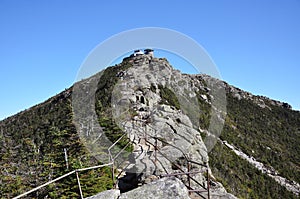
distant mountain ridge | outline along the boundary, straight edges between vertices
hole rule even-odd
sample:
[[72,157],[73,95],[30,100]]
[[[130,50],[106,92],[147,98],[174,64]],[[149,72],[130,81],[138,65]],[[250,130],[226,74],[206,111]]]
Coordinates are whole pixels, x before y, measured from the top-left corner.
[[[198,86],[197,96],[200,112],[196,119],[200,126],[197,130],[201,135],[203,141],[209,134],[208,128],[211,115],[211,106],[213,98],[206,84],[209,81],[216,81],[223,86],[226,93],[227,115],[224,120],[224,127],[220,136],[220,140],[208,155],[212,179],[223,184],[228,192],[242,198],[297,198],[297,192],[289,191],[266,174],[262,173],[248,162],[235,154],[225,143],[235,146],[244,153],[262,163],[267,167],[273,168],[277,174],[287,179],[288,183],[300,183],[300,112],[292,110],[289,104],[270,99],[266,97],[256,96],[229,85],[225,82],[217,80],[206,75],[186,75],[187,79],[194,79],[200,82]],[[73,169],[96,165],[100,163],[86,148],[81,141],[76,129],[72,107],[73,87],[72,87],[42,103],[8,118],[0,121],[0,143],[2,147],[0,151],[0,198],[9,198],[13,197],[63,174]],[[120,79],[120,72],[129,72],[135,65],[145,66],[155,61],[161,69],[167,68],[174,71],[166,59],[150,58],[145,55],[128,58],[118,65],[108,68],[101,73],[101,81],[96,92],[96,110],[100,126],[105,126],[105,133],[111,141],[118,139],[123,131],[117,125],[111,114],[110,104],[114,86]],[[83,177],[83,191],[86,197],[108,189],[112,189],[111,171],[107,168],[97,170],[98,172],[87,172]],[[33,198],[42,198],[46,197],[55,198],[60,196],[71,197],[78,197],[76,179],[66,179],[29,196]],[[160,93],[161,103],[167,106],[181,108],[170,90],[157,86],[156,91]],[[68,153],[68,168],[66,164],[64,150]],[[88,79],[75,84],[87,84]],[[147,92],[154,92],[150,84]],[[140,93],[146,92],[145,88],[141,88]],[[161,81],[155,80],[158,85]],[[180,72],[176,73],[181,77]]]

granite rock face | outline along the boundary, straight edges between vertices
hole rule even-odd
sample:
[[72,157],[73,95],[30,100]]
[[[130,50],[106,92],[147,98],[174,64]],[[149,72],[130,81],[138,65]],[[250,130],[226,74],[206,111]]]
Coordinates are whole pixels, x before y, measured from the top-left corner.
[[[178,179],[174,177],[169,177],[167,178],[163,178],[144,185],[130,191],[121,194],[119,190],[115,189],[105,191],[93,196],[86,198],[87,199],[163,199],[187,199],[192,198],[190,199],[195,199],[200,198],[193,194],[189,195],[189,193],[185,185]],[[236,199],[233,195],[229,194],[224,190],[219,190],[218,192],[214,192],[210,193],[210,197],[214,199]],[[203,193],[203,197],[207,198],[207,194]],[[223,187],[219,189],[224,189]]]
[[161,198],[168,199],[186,199],[190,198],[186,186],[178,179],[174,177],[169,177],[171,178],[163,178],[137,188],[122,194],[120,194],[120,191],[115,189],[102,192],[94,196],[89,197],[85,199],[163,199]]
[[120,190],[112,189],[113,190],[108,190],[100,193],[96,195],[95,195],[84,199],[118,199],[120,195]]
[[119,199],[142,199],[140,198],[147,199],[186,199],[190,198],[186,187],[181,181],[176,178],[172,177],[174,178],[163,178],[161,179],[150,183],[133,190],[120,195]]
[[[133,66],[126,71],[123,71],[121,76],[112,93],[113,115],[116,122],[128,135],[134,146],[134,150],[130,159],[124,167],[126,167],[118,183],[121,194],[141,185],[154,182],[152,176],[156,176],[160,177],[169,174],[189,172],[195,172],[191,175],[194,180],[188,180],[188,175],[181,175],[177,177],[183,184],[188,185],[194,189],[203,190],[207,189],[207,179],[205,173],[211,173],[208,163],[208,151],[205,142],[202,140],[199,129],[199,120],[198,115],[201,111],[198,102],[199,93],[206,93],[210,90],[224,88],[222,83],[210,83],[209,86],[204,83],[204,79],[200,76],[196,76],[186,75],[175,69],[164,59],[153,58],[148,56],[142,55],[132,59]],[[203,94],[199,96],[212,106],[212,118],[214,118],[214,127],[222,126],[226,114],[224,109],[215,107],[211,100],[223,97],[215,95],[208,96]],[[221,184],[213,183],[217,186],[211,188],[220,195],[226,196],[226,191]],[[187,159],[199,164],[187,164]],[[141,194],[140,198],[147,197],[146,194]],[[173,100],[175,97],[177,101]]]

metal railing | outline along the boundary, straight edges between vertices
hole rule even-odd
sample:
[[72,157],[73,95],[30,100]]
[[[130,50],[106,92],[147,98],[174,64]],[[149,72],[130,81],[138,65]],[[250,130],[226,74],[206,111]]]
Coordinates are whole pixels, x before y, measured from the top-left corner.
[[41,185],[31,190],[17,196],[12,199],[17,199],[23,197],[40,189],[48,185],[58,181],[75,173],[76,175],[79,191],[81,198],[82,199],[83,197],[82,191],[81,189],[80,180],[78,174],[78,172],[94,169],[101,168],[103,167],[112,165],[112,163],[107,163],[109,164],[105,164],[91,167],[79,169],[74,170],[55,179]]
[[29,194],[39,190],[40,189],[58,181],[71,175],[75,173],[77,181],[79,194],[80,194],[80,198],[83,199],[83,194],[78,173],[82,171],[93,170],[91,169],[96,169],[108,166],[112,166],[112,178],[114,185],[115,183],[115,178],[114,174],[115,168],[115,161],[130,144],[132,142],[128,141],[127,144],[114,156],[113,156],[111,151],[113,147],[117,145],[127,134],[128,133],[125,133],[112,144],[108,149],[109,159],[109,163],[95,166],[84,168],[76,169],[72,171],[54,179],[39,186],[28,191],[13,198],[14,199],[18,199],[28,195]]
[[[139,141],[136,143],[140,144],[141,139],[144,139],[146,144],[147,143],[150,147],[150,144],[154,149],[154,164],[156,169],[157,167],[157,162],[159,162],[163,169],[166,174],[160,175],[162,177],[175,176],[179,176],[186,175],[189,183],[185,184],[191,194],[193,192],[196,194],[201,197],[205,199],[205,197],[200,193],[207,192],[207,198],[210,199],[210,189],[209,191],[210,185],[210,179],[207,162],[206,164],[199,163],[194,161],[189,158],[188,157],[182,149],[168,142],[167,142],[160,138],[153,136],[149,136],[145,127],[144,133],[144,137],[138,137]],[[187,172],[183,170],[180,166],[181,165],[176,164],[168,157],[164,154],[162,153],[158,147],[158,141],[159,141],[176,149],[181,152],[187,164],[188,171]],[[157,152],[158,153],[174,165],[180,172],[181,173],[173,173],[169,174],[167,170],[162,163],[158,160],[157,156]],[[200,183],[194,178],[193,179],[192,175],[200,173],[204,173],[206,172],[207,183],[207,187],[206,187]],[[191,171],[192,165],[192,164],[196,164],[197,165],[205,168],[205,170]],[[203,189],[192,188],[191,185],[191,181],[192,181],[201,187]],[[117,178],[118,179],[122,173],[126,170],[130,163],[128,165],[123,167]],[[134,136],[132,141],[134,144],[136,140],[136,136]],[[154,143],[150,142],[149,139],[155,139]],[[129,135],[132,132],[128,132]]]
[[[203,198],[206,198],[200,193],[204,192],[207,192],[208,199],[210,199],[209,182],[210,182],[208,168],[207,164],[203,164],[190,160],[186,154],[178,147],[167,142],[158,137],[150,136],[151,139],[152,137],[155,141],[155,145],[146,139],[146,142],[154,147],[155,151],[155,165],[156,167],[157,159],[157,152],[160,154],[170,162],[173,162],[173,164],[177,169],[181,171],[180,173],[164,174],[160,177],[177,176],[186,175],[188,179],[188,184],[184,184],[189,190],[189,192],[194,192],[198,195]],[[183,170],[180,166],[181,165],[176,164],[171,160],[166,155],[161,152],[157,146],[157,140],[172,147],[173,147],[181,152],[186,161],[188,170],[187,172]],[[194,178],[190,175],[201,173],[204,173],[202,172],[206,172],[207,176],[206,175],[207,181],[207,187],[204,186],[200,183]],[[205,171],[201,170],[195,171],[191,171],[192,166],[190,165],[195,164],[206,168]],[[201,190],[195,189],[191,187],[191,180],[198,185],[204,189]]]
[[[155,154],[154,159],[155,168],[157,168],[157,163],[158,161],[166,173],[159,176],[163,177],[174,176],[179,176],[186,175],[189,183],[185,184],[191,194],[193,192],[201,197],[206,198],[200,193],[207,192],[208,199],[210,198],[209,183],[210,182],[208,168],[207,164],[203,164],[190,160],[186,154],[178,147],[163,140],[163,139],[153,136],[148,136],[146,131],[144,139],[146,143],[154,147]],[[81,199],[83,199],[83,195],[80,183],[80,179],[78,174],[79,172],[94,169],[96,169],[108,166],[112,166],[111,170],[112,174],[112,179],[115,186],[117,181],[120,176],[126,169],[129,165],[121,167],[123,163],[120,163],[117,167],[115,162],[119,156],[123,153],[125,149],[136,141],[136,136],[133,137],[133,140],[129,140],[123,148],[113,157],[112,150],[128,133],[126,132],[117,139],[108,149],[109,163],[90,167],[78,169],[74,170],[59,177],[55,179],[41,185],[33,189],[15,197],[12,199],[17,199],[23,197],[40,189],[50,184],[54,183],[75,173],[78,185],[78,189]],[[159,150],[158,146],[158,141],[170,146],[180,151],[182,154],[187,164],[188,170],[187,172],[182,169],[179,165],[175,163],[168,157]],[[170,173],[165,169],[163,164],[159,161],[157,157],[157,153],[158,153],[165,158],[175,166],[180,172],[176,173]],[[199,182],[191,176],[198,173],[207,172],[207,188]],[[205,172],[204,170],[191,171],[191,164],[195,164],[206,168]],[[202,187],[202,190],[196,189],[191,187],[191,181],[192,181]],[[119,169],[121,170],[115,180],[115,169]],[[154,144],[148,140],[149,137],[155,140]],[[139,138],[140,141],[143,138]]]

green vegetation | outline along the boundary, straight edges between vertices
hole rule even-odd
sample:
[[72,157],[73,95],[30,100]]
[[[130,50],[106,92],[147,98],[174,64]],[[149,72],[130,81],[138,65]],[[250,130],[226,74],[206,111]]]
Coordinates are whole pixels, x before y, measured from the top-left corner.
[[[209,127],[211,115],[211,105],[209,104],[199,96],[202,96],[200,95],[205,93],[203,92],[198,92],[197,95],[200,113],[199,114],[199,124],[201,129],[208,129]],[[202,135],[204,139],[204,137],[206,135]]]
[[[239,148],[245,153],[254,157],[259,161],[265,164],[273,167],[283,176],[290,180],[300,182],[300,158],[299,154],[300,148],[300,134],[299,130],[300,126],[300,113],[298,112],[269,104],[270,109],[266,108],[261,108],[252,101],[243,99],[239,100],[228,95],[228,116],[226,124],[220,139],[226,140]],[[232,129],[234,125],[236,128]]]
[[[105,134],[109,140],[113,143],[117,141],[124,133],[120,128],[114,121],[112,115],[111,103],[112,93],[115,86],[119,80],[118,73],[127,69],[132,66],[128,61],[124,61],[121,65],[119,65],[112,67],[108,67],[103,73],[98,84],[96,95],[96,110],[99,120],[100,127],[104,127]],[[117,145],[120,149],[124,148],[129,141],[129,140],[126,136],[120,140]],[[132,145],[131,145],[125,149],[129,152],[133,150]]]
[[[70,99],[67,94],[71,92],[71,88],[40,105],[34,107],[17,115],[0,122],[0,128],[1,134],[0,139],[0,143],[2,147],[0,153],[1,168],[0,175],[1,182],[0,189],[0,194],[2,198],[11,198],[71,171],[78,168],[82,168],[102,164],[94,158],[90,156],[81,142],[72,121],[72,112]],[[82,189],[85,196],[93,195],[101,190],[105,190],[112,187],[112,175],[109,168],[104,168],[100,169],[88,171],[79,174],[83,185]],[[61,180],[56,183],[29,195],[28,198],[42,198],[46,197],[51,198],[62,198],[79,197],[78,187],[75,174]],[[64,150],[66,150],[68,158],[68,168],[66,164]]]
[[158,88],[160,91],[161,102],[159,103],[169,105],[175,107],[178,111],[180,108],[180,104],[177,98],[175,93],[170,89],[167,87],[161,86],[163,85],[158,85]]
[[[299,158],[300,144],[300,135],[299,131],[300,123],[300,113],[282,107],[266,104],[272,109],[266,108],[261,108],[251,100],[243,99],[239,100],[228,93],[227,98],[227,116],[223,130],[220,138],[227,141],[240,149],[247,154],[255,158],[266,165],[272,166],[282,176],[290,180],[300,183],[300,162]],[[217,145],[209,155],[210,159],[210,165],[214,174],[225,186],[228,191],[242,198],[296,198],[296,196],[282,187],[276,182],[265,174],[263,174],[244,160],[240,158],[227,148],[218,143]]]
[[110,110],[111,104],[111,100],[112,94],[114,87],[117,83],[119,80],[118,73],[127,69],[133,65],[127,61],[124,61],[121,65],[117,65],[112,67],[108,67],[102,74],[98,83],[96,94],[96,100],[98,101],[97,106],[97,110],[104,111],[105,108],[108,115],[111,113],[111,108]]
[[[1,198],[11,198],[76,169],[102,164],[90,154],[83,145],[73,123],[71,99],[72,87],[45,102],[28,110],[0,122],[0,144],[2,147],[0,151],[0,160],[1,164],[0,175],[0,194]],[[124,70],[131,65],[125,64],[118,67],[111,67],[106,70],[99,83],[99,89],[96,94],[97,98],[96,111],[99,117],[99,122],[101,126],[105,127],[105,132],[108,138],[113,142],[117,140],[123,133],[121,129],[115,124],[108,113],[110,113],[110,98],[113,87],[117,80],[116,74],[120,71]],[[83,193],[85,197],[96,194],[98,192],[112,188],[113,184],[111,169],[107,167],[81,172],[79,174]],[[77,182],[75,174],[72,175],[31,194],[27,198],[78,198],[79,194]],[[129,142],[125,137],[118,143],[119,147],[123,147]],[[65,150],[67,151],[68,161],[68,168],[65,159]],[[126,150],[131,151],[133,147],[129,146]]]
[[276,198],[287,198],[291,199],[297,197],[280,185],[274,180],[270,177],[265,174],[263,174],[245,160],[239,157],[232,151],[220,143],[218,142],[210,154],[210,164],[213,173],[217,180],[221,182],[229,192],[234,193],[237,197],[242,198],[258,198],[256,199],[265,198],[273,199]]

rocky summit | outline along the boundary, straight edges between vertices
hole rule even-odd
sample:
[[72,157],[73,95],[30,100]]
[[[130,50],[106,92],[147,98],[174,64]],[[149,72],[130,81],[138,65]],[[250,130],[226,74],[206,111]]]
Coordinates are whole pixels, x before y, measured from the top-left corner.
[[[124,59],[122,63],[109,67],[103,71],[77,83],[72,87],[42,103],[0,122],[1,163],[0,178],[0,194],[2,198],[11,198],[51,181],[55,181],[27,194],[24,198],[87,198],[91,199],[162,198],[294,198],[299,197],[300,167],[300,113],[293,110],[288,104],[246,92],[205,74],[192,75],[184,74],[173,68],[165,58],[156,58],[148,54],[139,54]],[[67,176],[56,181],[57,177],[64,175]]]
[[[179,70],[174,70],[165,59],[154,58],[147,56],[139,56],[129,61],[134,64],[128,70],[122,71],[123,74],[115,85],[112,94],[113,117],[118,124],[123,127],[133,145],[132,162],[128,162],[123,177],[119,179],[119,187],[121,191],[127,191],[131,186],[132,180],[128,180],[133,173],[137,174],[137,182],[142,184],[151,181],[151,177],[156,176],[156,179],[164,175],[180,173],[183,174],[178,178],[192,190],[198,190],[207,191],[207,178],[204,174],[212,175],[208,163],[208,152],[199,132],[199,122],[190,114],[196,114],[201,111],[198,106],[198,102],[199,92],[210,89],[204,86],[200,77],[181,74]],[[232,195],[226,193],[222,185],[210,179],[210,183],[216,186],[211,186],[210,195],[215,195],[232,198]],[[220,124],[223,120],[221,111],[219,112]],[[186,175],[189,172],[194,175]],[[192,180],[188,178],[192,176]]]

